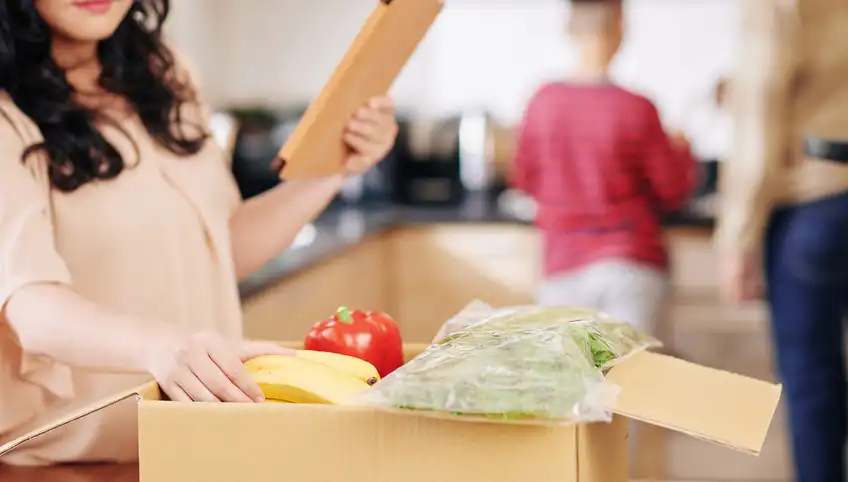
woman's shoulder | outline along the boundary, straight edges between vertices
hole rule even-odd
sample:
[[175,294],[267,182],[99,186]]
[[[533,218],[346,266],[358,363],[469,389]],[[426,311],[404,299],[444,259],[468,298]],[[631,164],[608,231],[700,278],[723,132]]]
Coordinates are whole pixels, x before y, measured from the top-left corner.
[[42,138],[38,128],[35,124],[17,105],[8,93],[4,90],[0,90],[0,151],[6,151],[10,149],[23,149],[26,145],[41,142]]
[[[17,183],[23,179],[21,175],[25,174],[41,181],[47,179],[47,173],[46,164],[42,162],[24,162],[24,154],[29,146],[42,142],[43,138],[37,126],[16,104],[6,91],[0,90],[0,181]],[[3,189],[10,189],[5,183]],[[13,191],[19,194],[26,191]]]
[[172,60],[172,74],[179,88],[185,89],[183,92],[188,100],[200,103],[203,99],[201,72],[197,65],[183,49],[176,47],[172,44],[167,44],[167,47],[171,54]]
[[182,100],[182,108],[181,112],[184,118],[192,123],[198,123],[205,128],[208,128],[210,111],[203,94],[203,85],[201,71],[185,52],[169,43],[168,48],[173,59],[172,78],[176,81],[174,86]]

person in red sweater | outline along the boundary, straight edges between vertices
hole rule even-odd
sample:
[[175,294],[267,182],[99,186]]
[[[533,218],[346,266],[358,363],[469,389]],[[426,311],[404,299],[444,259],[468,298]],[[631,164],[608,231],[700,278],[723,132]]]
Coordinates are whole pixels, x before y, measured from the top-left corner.
[[538,207],[536,223],[543,235],[545,279],[537,291],[539,305],[579,305],[598,309],[647,332],[657,334],[667,286],[667,253],[661,223],[662,215],[683,207],[695,188],[696,164],[685,136],[665,133],[653,102],[612,83],[608,76],[610,65],[620,47],[624,31],[621,0],[577,1],[573,0],[568,30],[581,55],[569,79],[544,85],[532,96],[519,130],[516,155],[510,177],[512,186],[536,199]]

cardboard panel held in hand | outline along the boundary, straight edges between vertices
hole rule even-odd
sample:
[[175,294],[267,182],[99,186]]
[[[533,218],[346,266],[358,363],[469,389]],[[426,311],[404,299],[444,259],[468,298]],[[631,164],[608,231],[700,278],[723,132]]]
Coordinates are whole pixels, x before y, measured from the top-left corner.
[[349,150],[343,140],[346,125],[358,108],[362,107],[372,97],[386,93],[437,17],[443,6],[443,0],[383,0],[371,14],[319,95],[311,104],[278,155],[282,167],[281,178],[292,179],[329,175],[342,171]]

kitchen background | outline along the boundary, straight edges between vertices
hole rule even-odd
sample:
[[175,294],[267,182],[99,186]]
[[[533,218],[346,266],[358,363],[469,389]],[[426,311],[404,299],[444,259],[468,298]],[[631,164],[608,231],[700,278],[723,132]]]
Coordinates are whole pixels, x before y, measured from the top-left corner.
[[[372,0],[251,0],[232,2],[225,0],[184,0],[173,3],[174,11],[169,23],[170,34],[175,44],[191,58],[203,74],[205,90],[210,101],[217,106],[252,105],[281,107],[300,106],[314,98],[375,4]],[[568,3],[562,0],[451,0],[395,85],[393,93],[398,105],[417,114],[446,115],[468,108],[485,107],[502,123],[517,122],[526,101],[540,82],[566,73],[575,53],[562,33]],[[613,73],[618,81],[654,99],[669,122],[684,117],[687,104],[710,89],[716,78],[731,69],[733,58],[738,0],[632,0],[627,3],[628,35]]]
[[[406,165],[403,160],[393,159],[400,167],[385,166],[380,178],[375,173],[366,180],[367,185],[389,182],[396,188],[395,201],[458,200],[460,186],[449,185],[442,177],[461,176],[466,188],[499,183],[509,161],[512,132],[530,95],[544,81],[564,75],[575,55],[563,32],[568,3],[562,0],[452,0],[392,88],[405,131],[395,157],[410,155],[448,162]],[[237,3],[224,0],[183,0],[173,4],[174,11],[168,26],[173,43],[193,62],[201,77],[208,100],[220,111],[236,111],[248,136],[238,147],[236,171],[246,195],[252,195],[275,181],[264,166],[288,133],[302,110],[316,96],[374,5],[373,0],[251,0]],[[726,122],[704,125],[705,105],[717,80],[732,68],[738,0],[634,0],[627,3],[628,36],[614,69],[614,79],[656,101],[667,127],[687,130],[706,159],[722,147]],[[348,197],[362,196],[357,182],[352,182]],[[714,178],[715,165],[705,164],[709,179]],[[464,151],[463,163],[450,157]],[[461,128],[464,133],[459,146],[455,139]],[[417,178],[439,178],[426,182]]]
[[[437,325],[474,297],[500,304],[530,303],[539,273],[539,242],[530,224],[533,204],[504,188],[503,177],[510,161],[513,130],[529,97],[540,83],[566,73],[575,53],[563,35],[567,4],[564,0],[448,0],[448,5],[393,87],[402,128],[396,148],[376,170],[351,183],[328,211],[301,232],[292,249],[241,284],[247,336],[275,339],[300,339],[309,325],[341,304],[389,311],[398,319],[407,341],[426,342]],[[655,100],[666,127],[689,133],[702,162],[704,182],[689,207],[666,220],[674,284],[669,316],[673,322],[672,349],[678,355],[696,362],[765,379],[773,379],[765,311],[759,303],[731,308],[718,303],[715,267],[717,263],[710,242],[715,202],[715,180],[731,129],[725,116],[712,100],[714,86],[733,66],[740,0],[628,0],[627,9],[628,35],[614,69],[614,80]],[[167,27],[174,44],[196,66],[208,100],[215,107],[221,142],[232,150],[233,170],[245,196],[255,195],[279,182],[268,166],[303,110],[318,93],[377,0],[179,0]],[[757,482],[788,480],[785,426],[781,408],[759,459],[664,430],[636,451],[638,475],[651,480],[727,480]]]

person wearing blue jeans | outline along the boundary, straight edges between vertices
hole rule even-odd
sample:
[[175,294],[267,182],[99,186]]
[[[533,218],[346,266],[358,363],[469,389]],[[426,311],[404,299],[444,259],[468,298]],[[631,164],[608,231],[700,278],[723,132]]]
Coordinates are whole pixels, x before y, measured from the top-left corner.
[[844,324],[848,306],[848,192],[825,199],[780,209],[773,214],[766,238],[765,264],[767,295],[771,315],[778,370],[784,386],[784,394],[788,402],[789,418],[799,481],[827,481],[840,482],[845,480],[845,441],[848,434],[848,392],[846,384]]
[[848,27],[848,3],[825,0],[747,0],[741,3],[742,29],[737,69],[730,81],[729,104],[734,132],[730,155],[721,166],[719,179],[721,206],[715,238],[720,258],[721,292],[728,301],[756,300],[765,293],[770,309],[777,372],[782,382],[789,416],[796,482],[845,482],[846,472],[846,439],[848,435],[848,400],[843,333],[848,295],[848,80],[848,43],[843,40]]

